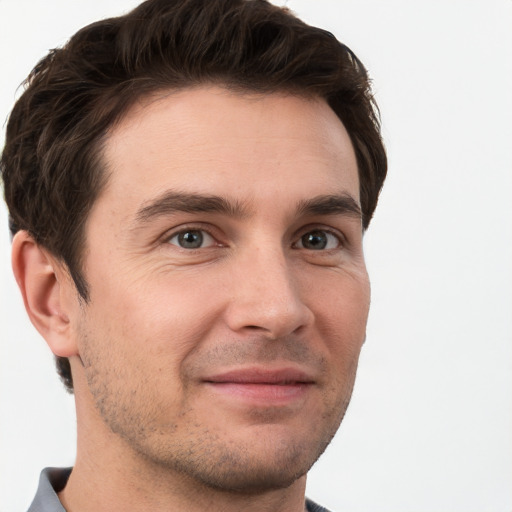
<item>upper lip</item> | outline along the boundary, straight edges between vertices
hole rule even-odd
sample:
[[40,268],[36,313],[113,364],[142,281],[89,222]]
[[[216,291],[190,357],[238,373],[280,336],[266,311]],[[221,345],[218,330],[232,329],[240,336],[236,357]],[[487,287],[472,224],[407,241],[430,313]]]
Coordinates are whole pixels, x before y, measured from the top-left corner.
[[204,382],[219,383],[258,384],[270,384],[279,385],[302,383],[314,383],[315,379],[307,372],[301,369],[293,368],[279,368],[273,369],[257,367],[251,367],[249,368],[242,368],[234,369],[214,374],[203,379]]

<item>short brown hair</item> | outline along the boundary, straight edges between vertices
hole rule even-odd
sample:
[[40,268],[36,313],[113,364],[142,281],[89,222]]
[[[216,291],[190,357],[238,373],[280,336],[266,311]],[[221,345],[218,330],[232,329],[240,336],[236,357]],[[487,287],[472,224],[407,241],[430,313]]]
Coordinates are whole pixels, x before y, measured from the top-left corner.
[[[103,20],[83,28],[62,48],[53,50],[38,63],[27,79],[25,91],[12,110],[7,126],[6,141],[0,164],[11,221],[11,231],[27,230],[35,240],[66,264],[82,299],[88,301],[88,288],[82,272],[84,227],[89,211],[106,181],[100,158],[103,136],[139,97],[159,90],[183,88],[206,83],[217,83],[236,90],[266,93],[280,91],[324,98],[342,121],[351,138],[358,162],[363,228],[368,228],[387,170],[386,153],[381,139],[378,113],[365,68],[352,51],[328,32],[305,24],[285,8],[276,7],[265,0],[148,0],[124,16]],[[68,359],[57,358],[58,370],[68,389],[73,390]]]

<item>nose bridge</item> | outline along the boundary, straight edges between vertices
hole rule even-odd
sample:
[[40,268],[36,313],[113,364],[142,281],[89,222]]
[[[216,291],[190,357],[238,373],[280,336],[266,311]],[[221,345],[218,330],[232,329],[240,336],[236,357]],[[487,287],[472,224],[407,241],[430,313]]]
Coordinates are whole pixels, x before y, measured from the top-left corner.
[[258,330],[271,338],[278,338],[289,334],[311,322],[312,314],[303,299],[297,273],[293,268],[292,262],[281,246],[276,245],[272,246],[266,245],[257,247],[240,257],[233,278],[232,300],[228,312],[228,322],[232,330]]

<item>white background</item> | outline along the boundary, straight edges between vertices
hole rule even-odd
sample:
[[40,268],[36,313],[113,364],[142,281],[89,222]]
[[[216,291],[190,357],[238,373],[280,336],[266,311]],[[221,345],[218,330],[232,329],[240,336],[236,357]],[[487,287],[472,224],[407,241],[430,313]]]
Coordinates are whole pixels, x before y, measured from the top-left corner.
[[[331,30],[354,50],[371,72],[383,119],[383,131],[389,153],[390,174],[376,215],[364,242],[373,286],[372,312],[352,404],[335,441],[310,473],[308,495],[338,512],[512,512],[512,0],[289,0],[288,6],[307,21]],[[30,504],[42,466],[73,464],[75,442],[73,400],[62,388],[53,368],[53,360],[45,344],[28,322],[10,271],[7,218],[4,205],[0,205],[0,512],[23,511]],[[14,101],[16,89],[38,59],[85,24],[105,16],[122,13],[138,2],[133,0],[0,0],[0,124],[4,121]]]

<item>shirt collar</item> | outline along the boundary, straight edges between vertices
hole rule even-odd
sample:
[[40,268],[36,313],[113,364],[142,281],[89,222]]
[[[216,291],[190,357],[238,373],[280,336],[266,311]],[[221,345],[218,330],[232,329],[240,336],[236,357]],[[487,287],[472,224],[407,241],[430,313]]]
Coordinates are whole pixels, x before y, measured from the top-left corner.
[[33,501],[27,512],[66,512],[59,499],[57,493],[61,491],[65,486],[69,477],[72,468],[45,468],[41,473],[37,491]]

